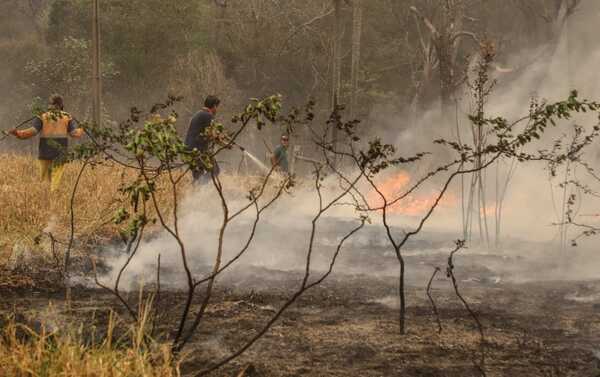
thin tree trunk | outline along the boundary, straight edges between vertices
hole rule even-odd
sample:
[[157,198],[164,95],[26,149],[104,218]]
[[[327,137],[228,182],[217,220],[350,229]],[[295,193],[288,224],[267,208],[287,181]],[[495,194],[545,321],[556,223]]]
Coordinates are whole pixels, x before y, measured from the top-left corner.
[[354,0],[353,7],[353,22],[352,45],[352,55],[351,78],[352,95],[351,99],[350,114],[352,118],[356,118],[357,108],[358,85],[359,86],[358,82],[360,67],[361,33],[362,35],[362,0]]
[[494,242],[494,246],[497,251],[500,247],[500,228],[501,208],[500,210],[501,203],[500,182],[499,184],[500,179],[499,174],[500,176],[500,160],[496,161],[495,178],[495,198],[494,217],[495,233]]
[[92,36],[93,58],[93,83],[92,87],[93,93],[93,120],[96,125],[100,125],[101,119],[101,86],[100,63],[100,42],[99,19],[99,0],[93,0]]
[[569,179],[570,175],[570,162],[567,162],[565,169],[565,174],[563,184],[564,184],[563,191],[561,210],[561,218],[559,230],[560,232],[560,250],[563,255],[566,249],[567,239],[567,232],[568,224],[566,224],[567,219],[566,214],[568,203],[568,198],[567,191],[569,186],[567,183]]
[[334,108],[339,104],[341,88],[341,26],[341,14],[342,0],[334,0],[335,13],[334,14],[334,24],[333,47],[332,91],[332,107]]
[[437,51],[439,63],[440,81],[440,95],[442,120],[443,122],[453,118],[451,118],[453,103],[452,99],[454,87],[454,79],[451,55],[449,36],[443,35],[437,43]]
[[489,249],[490,244],[490,240],[488,223],[487,214],[486,185],[486,180],[487,182],[486,176],[483,176],[480,171],[480,197],[481,201],[480,206],[480,210],[483,221],[484,229],[484,233],[486,245]]
[[[341,14],[342,0],[333,0],[334,4],[333,37],[332,66],[332,79],[331,94],[332,112],[338,107],[340,98],[341,86]],[[332,132],[332,140],[333,148],[336,149],[337,145],[338,132],[337,127],[333,127]],[[337,164],[337,154],[332,157],[334,168]]]

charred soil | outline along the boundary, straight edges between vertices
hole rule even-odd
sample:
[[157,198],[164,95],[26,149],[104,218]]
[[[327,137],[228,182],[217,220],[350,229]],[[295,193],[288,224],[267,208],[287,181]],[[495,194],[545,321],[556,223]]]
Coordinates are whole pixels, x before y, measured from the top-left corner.
[[[600,372],[597,356],[600,337],[600,281],[543,281],[519,282],[481,277],[490,273],[475,263],[471,266],[457,266],[457,275],[462,293],[484,325],[485,341],[482,346],[476,324],[456,296],[448,279],[442,273],[433,283],[432,293],[438,308],[442,329],[440,333],[423,285],[417,284],[418,279],[409,280],[407,335],[400,335],[398,323],[397,279],[391,275],[357,274],[336,274],[301,297],[259,341],[240,357],[211,375],[218,376],[237,376],[242,369],[250,376],[481,376],[481,353],[485,352],[483,369],[487,376],[599,376]],[[298,286],[301,273],[249,267],[244,275],[233,283],[226,278],[213,297],[204,323],[184,351],[183,373],[190,376],[220,360],[239,348],[260,329]],[[48,324],[59,329],[67,323],[83,323],[97,335],[101,334],[110,308],[120,309],[118,302],[108,292],[82,287],[74,288],[69,306],[64,300],[64,292],[32,288],[18,290],[5,287],[1,290],[0,308],[3,313],[17,313],[20,320]],[[154,306],[160,317],[158,333],[167,338],[177,322],[183,300],[183,293],[177,290],[164,290]],[[416,264],[429,265],[430,259],[415,258]],[[134,303],[138,293],[131,292],[128,297]]]

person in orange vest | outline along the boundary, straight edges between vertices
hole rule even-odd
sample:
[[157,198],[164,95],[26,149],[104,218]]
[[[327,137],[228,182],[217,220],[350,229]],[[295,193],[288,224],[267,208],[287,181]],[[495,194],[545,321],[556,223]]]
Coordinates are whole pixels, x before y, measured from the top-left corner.
[[33,127],[24,130],[12,129],[8,132],[20,139],[28,139],[40,133],[38,158],[39,162],[41,181],[50,183],[50,191],[54,191],[59,187],[64,169],[64,162],[63,157],[68,145],[68,137],[79,138],[83,133],[83,129],[78,127],[76,121],[72,118],[70,114],[64,111],[64,103],[63,98],[59,95],[54,95],[50,97],[48,111],[33,119]]

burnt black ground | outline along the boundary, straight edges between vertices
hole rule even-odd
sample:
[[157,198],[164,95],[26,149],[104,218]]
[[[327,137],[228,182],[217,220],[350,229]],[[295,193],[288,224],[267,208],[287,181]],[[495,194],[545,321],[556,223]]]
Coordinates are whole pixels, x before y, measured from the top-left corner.
[[[475,322],[455,295],[450,282],[443,272],[451,244],[440,241],[439,245],[417,244],[406,251],[407,271],[407,335],[399,334],[397,287],[397,261],[385,246],[351,247],[330,278],[301,297],[254,346],[236,360],[211,375],[232,376],[251,364],[252,376],[479,376],[478,366],[482,350],[486,353],[484,369],[487,376],[600,376],[600,369],[594,352],[600,351],[600,279],[560,279],[564,259],[551,257],[540,259],[537,254],[462,251],[455,258],[456,274],[461,292],[484,325],[485,342],[482,348]],[[263,326],[300,284],[303,271],[245,264],[222,276],[200,329],[184,352],[183,372],[192,375],[237,350]],[[24,317],[54,322],[53,326],[84,322],[101,334],[109,308],[115,308],[126,319],[126,314],[111,294],[87,287],[74,287],[70,309],[66,308],[63,292],[42,289],[28,290],[1,289],[0,309],[3,313],[16,311]],[[159,333],[168,337],[180,315],[185,294],[180,290],[162,291],[156,308],[161,317]],[[434,282],[432,292],[439,309],[443,332],[438,334],[436,321],[424,289],[435,265],[443,269]],[[138,294],[131,292],[128,297],[133,302]],[[315,277],[324,270],[318,268],[313,273]]]

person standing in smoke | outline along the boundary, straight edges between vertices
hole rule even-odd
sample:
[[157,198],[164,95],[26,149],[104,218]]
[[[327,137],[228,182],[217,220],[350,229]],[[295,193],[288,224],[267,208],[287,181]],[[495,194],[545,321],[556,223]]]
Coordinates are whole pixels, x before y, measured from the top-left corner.
[[20,139],[28,139],[40,133],[38,158],[40,167],[40,172],[41,180],[50,184],[50,191],[53,192],[58,188],[63,174],[65,163],[64,158],[66,150],[68,146],[68,137],[78,138],[82,136],[83,132],[83,128],[78,128],[76,121],[72,118],[70,114],[64,111],[64,103],[63,98],[56,94],[51,96],[49,102],[48,111],[33,119],[33,127],[22,130],[13,129],[8,132]]
[[276,148],[273,153],[271,157],[271,163],[274,168],[286,174],[289,174],[288,152],[289,142],[289,135],[285,134],[281,136],[281,143]]
[[[190,150],[196,149],[201,155],[205,155],[209,153],[210,139],[207,132],[213,121],[220,103],[220,99],[212,95],[208,95],[204,102],[204,108],[198,112],[192,117],[186,137],[185,144]],[[211,159],[209,167],[202,157],[197,160],[197,165],[192,171],[193,183],[198,184],[206,184],[210,182],[213,176],[217,176],[220,172],[220,168],[215,160]]]

